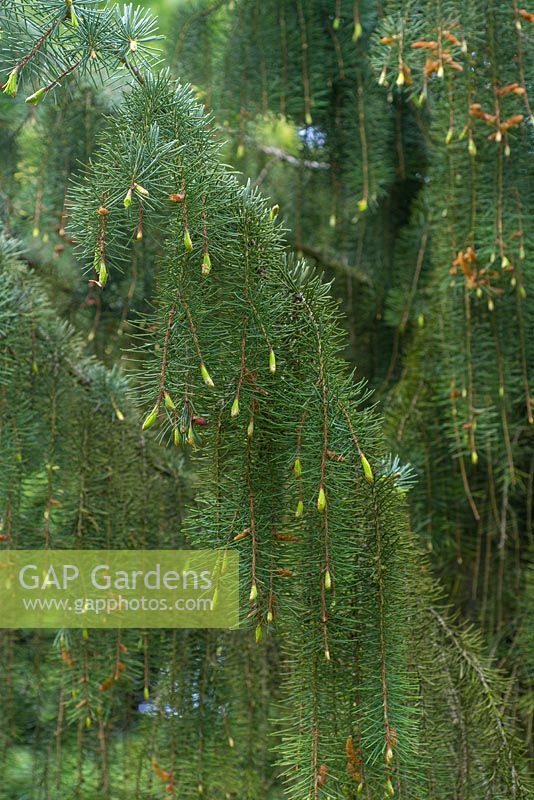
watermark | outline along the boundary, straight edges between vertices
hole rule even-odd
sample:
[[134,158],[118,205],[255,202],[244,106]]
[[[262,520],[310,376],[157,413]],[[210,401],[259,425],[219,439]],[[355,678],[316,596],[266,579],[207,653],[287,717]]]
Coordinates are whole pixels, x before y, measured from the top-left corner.
[[235,551],[215,550],[188,551],[165,550],[7,550],[0,553],[0,628],[237,628],[239,621],[238,555]]

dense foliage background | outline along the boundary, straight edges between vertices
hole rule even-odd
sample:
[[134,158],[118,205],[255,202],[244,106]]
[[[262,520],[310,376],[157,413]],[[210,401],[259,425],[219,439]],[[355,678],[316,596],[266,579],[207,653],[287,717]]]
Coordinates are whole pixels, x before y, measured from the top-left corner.
[[508,800],[529,797],[534,703],[532,688],[533,625],[532,528],[534,473],[532,376],[534,369],[533,323],[532,54],[534,11],[513,1],[473,0],[198,0],[133,3],[5,0],[0,7],[0,214],[0,547],[117,548],[234,547],[240,552],[243,623],[240,631],[0,631],[4,694],[0,735],[0,796],[10,800],[204,798],[420,798],[426,800]]

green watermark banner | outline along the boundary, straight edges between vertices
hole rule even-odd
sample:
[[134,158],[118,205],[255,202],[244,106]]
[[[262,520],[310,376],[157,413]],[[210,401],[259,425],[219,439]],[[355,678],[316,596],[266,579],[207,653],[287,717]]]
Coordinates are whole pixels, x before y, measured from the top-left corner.
[[160,550],[5,550],[0,553],[0,628],[233,628],[239,625],[239,572],[238,555],[235,551],[213,550],[190,551]]

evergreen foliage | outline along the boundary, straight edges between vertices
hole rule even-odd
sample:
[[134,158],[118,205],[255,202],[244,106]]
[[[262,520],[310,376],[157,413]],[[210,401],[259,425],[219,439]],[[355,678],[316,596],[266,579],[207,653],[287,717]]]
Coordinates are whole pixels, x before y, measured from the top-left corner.
[[[510,646],[524,626],[522,597],[529,574],[532,539],[532,372],[534,357],[528,332],[533,313],[528,291],[532,249],[531,212],[533,199],[528,167],[533,121],[529,93],[532,71],[532,13],[515,3],[462,2],[384,3],[295,3],[239,3],[232,14],[206,1],[204,11],[217,17],[231,44],[215,65],[192,39],[170,50],[176,70],[203,88],[201,66],[210,65],[210,85],[218,88],[212,104],[240,143],[245,171],[268,183],[292,227],[294,248],[302,247],[337,276],[337,290],[347,304],[352,359],[379,389],[384,401],[386,429],[391,448],[413,464],[420,478],[409,495],[412,526],[432,556],[432,567],[445,583],[450,600],[485,631],[489,644],[512,674],[521,669]],[[383,93],[363,92],[364,120],[379,120],[389,153],[396,153],[395,167],[376,200],[364,213],[354,214],[355,193],[347,176],[367,151],[372,171],[384,164],[381,136],[370,135],[368,149],[354,146],[356,134],[352,132],[349,150],[343,150],[343,136],[356,122],[354,103],[344,95],[341,63],[345,69],[368,70]],[[299,170],[278,152],[276,167],[266,160],[262,140],[262,119],[279,111],[301,138]],[[312,43],[310,50],[291,46],[296,37],[285,40],[282,16]],[[198,19],[184,3],[175,17],[178,28],[202,29]],[[334,219],[327,217],[339,190],[351,192]],[[291,80],[281,81],[288,49],[298,64],[290,70]],[[343,253],[347,221],[351,232],[346,260],[331,258],[332,251]],[[339,186],[328,187],[325,176],[339,174]],[[305,76],[309,64],[312,90],[306,99]],[[323,170],[303,167],[312,155]],[[320,191],[307,191],[315,179],[324,180]],[[305,115],[310,103],[314,110],[311,124]],[[261,13],[261,36],[253,37]]]
[[[0,241],[1,540],[6,547],[154,548],[187,546],[238,549],[241,564],[242,626],[240,631],[60,631],[55,638],[39,632],[2,631],[2,667],[6,689],[2,743],[3,796],[46,798],[337,798],[527,799],[531,786],[522,740],[533,716],[529,677],[531,585],[527,571],[533,476],[528,328],[529,233],[524,226],[532,196],[524,163],[530,130],[515,105],[527,105],[526,11],[491,4],[326,2],[194,2],[179,9],[169,64],[196,87],[182,86],[154,63],[155,22],[133,6],[59,0],[3,3],[0,16],[4,95],[22,86],[30,110],[6,95],[0,106],[6,141],[4,227],[30,243],[23,251],[7,232]],[[250,181],[242,186],[223,162],[216,118],[234,139],[238,165],[280,181],[284,225]],[[302,253],[344,277],[349,288],[351,348],[330,285],[299,257]],[[340,352],[355,356],[373,344],[365,363],[371,381],[382,384],[384,420]],[[80,289],[79,268],[90,278],[87,295]],[[116,366],[126,332],[129,357]],[[272,133],[290,149],[264,143]]]

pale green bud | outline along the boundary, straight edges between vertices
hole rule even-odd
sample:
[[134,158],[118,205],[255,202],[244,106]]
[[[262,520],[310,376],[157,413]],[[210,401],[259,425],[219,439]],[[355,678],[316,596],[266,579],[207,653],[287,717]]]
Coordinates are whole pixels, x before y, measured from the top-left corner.
[[18,69],[19,68],[15,67],[10,74],[4,87],[3,92],[15,98],[18,90]]
[[192,424],[190,422],[187,432],[187,444],[192,447],[196,446],[195,445],[195,437]]
[[103,260],[100,262],[99,273],[99,282],[102,287],[106,285],[108,278],[108,273],[105,262]]
[[352,40],[353,38],[353,42],[358,42],[361,37],[363,33],[363,31],[361,23],[359,21],[355,23],[353,35]]
[[40,104],[46,95],[46,88],[42,87],[35,92],[31,95],[26,98],[25,102],[28,104],[36,106],[36,105]]
[[157,404],[147,416],[144,421],[142,426],[142,430],[145,431],[152,427],[156,422],[158,418],[158,412],[159,410]]
[[201,374],[205,384],[210,388],[214,388],[214,383],[207,369],[203,363],[202,363],[200,367]]
[[201,270],[204,277],[206,277],[210,274],[211,268],[211,259],[209,253],[205,252],[203,256],[202,266]]
[[79,26],[79,22],[73,5],[72,0],[71,1],[68,5],[70,6],[70,21],[73,27],[76,28]]
[[370,483],[374,483],[374,476],[369,462],[364,454],[360,452],[360,458],[362,466],[365,479]]
[[176,408],[175,404],[170,395],[166,390],[164,393],[164,403],[166,408],[170,411],[174,411]]

